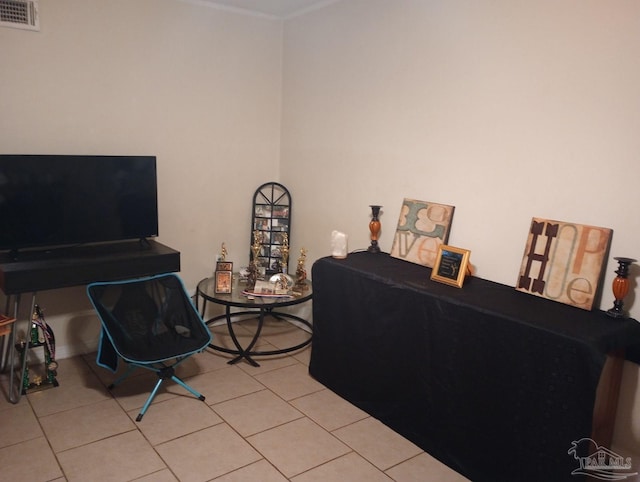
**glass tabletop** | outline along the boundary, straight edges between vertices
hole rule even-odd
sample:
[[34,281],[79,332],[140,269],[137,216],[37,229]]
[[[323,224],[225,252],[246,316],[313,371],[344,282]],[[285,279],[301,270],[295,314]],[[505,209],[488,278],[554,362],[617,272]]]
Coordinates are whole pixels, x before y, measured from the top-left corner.
[[208,301],[227,306],[254,308],[271,308],[295,305],[306,301],[312,299],[312,286],[311,281],[305,280],[302,290],[294,286],[289,295],[285,296],[264,296],[247,294],[248,289],[246,281],[240,279],[238,274],[234,272],[233,277],[231,293],[215,293],[216,282],[215,277],[207,278],[200,281],[197,288],[197,294]]

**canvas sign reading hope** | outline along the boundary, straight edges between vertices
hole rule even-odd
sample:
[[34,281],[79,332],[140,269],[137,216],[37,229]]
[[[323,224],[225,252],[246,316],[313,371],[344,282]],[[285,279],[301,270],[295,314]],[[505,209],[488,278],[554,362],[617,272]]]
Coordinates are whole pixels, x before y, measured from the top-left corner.
[[591,311],[602,279],[605,257],[608,251],[612,233],[612,229],[537,218],[533,218],[528,235],[516,289],[527,293]]
[[454,210],[454,206],[440,204],[409,199],[404,199],[401,210],[390,256],[433,268],[438,252],[439,245],[447,243]]

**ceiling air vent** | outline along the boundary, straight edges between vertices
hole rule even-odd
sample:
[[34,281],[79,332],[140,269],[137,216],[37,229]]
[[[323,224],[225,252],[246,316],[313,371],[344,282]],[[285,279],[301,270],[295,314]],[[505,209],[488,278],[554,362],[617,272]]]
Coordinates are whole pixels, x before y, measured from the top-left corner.
[[38,9],[38,0],[0,0],[0,27],[9,27],[21,29],[40,31]]

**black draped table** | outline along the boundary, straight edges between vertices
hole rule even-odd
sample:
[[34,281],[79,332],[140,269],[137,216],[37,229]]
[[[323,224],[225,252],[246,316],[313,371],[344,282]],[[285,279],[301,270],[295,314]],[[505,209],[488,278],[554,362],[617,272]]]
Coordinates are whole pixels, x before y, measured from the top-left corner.
[[[594,414],[596,391],[609,353],[621,353],[628,346],[640,343],[640,324],[632,319],[618,320],[607,317],[602,311],[587,311],[519,292],[511,287],[478,278],[467,278],[462,289],[430,281],[431,270],[384,254],[352,253],[345,259],[321,258],[312,266],[314,337],[309,371],[312,376],[339,395],[371,414],[458,472],[475,481],[534,481],[579,480],[570,473],[579,467],[579,460],[568,450],[581,439],[595,437]],[[618,386],[613,382],[614,394],[605,394],[615,410]],[[595,442],[607,446],[610,439]]]

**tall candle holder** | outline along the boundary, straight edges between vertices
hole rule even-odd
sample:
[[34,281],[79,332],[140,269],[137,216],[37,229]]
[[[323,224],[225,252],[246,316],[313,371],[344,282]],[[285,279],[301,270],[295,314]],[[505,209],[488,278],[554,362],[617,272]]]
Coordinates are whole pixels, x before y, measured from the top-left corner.
[[618,261],[619,267],[615,272],[617,275],[612,284],[612,288],[615,300],[614,302],[614,306],[606,312],[608,316],[615,318],[626,318],[627,316],[623,310],[623,298],[627,295],[629,288],[629,282],[628,278],[629,266],[636,261],[635,259],[623,257],[615,257],[614,259]]
[[380,253],[381,251],[378,245],[379,232],[381,228],[381,224],[379,220],[379,216],[380,210],[383,207],[379,205],[370,205],[372,212],[372,218],[369,224],[370,235],[371,243],[367,250],[368,252],[375,253]]

